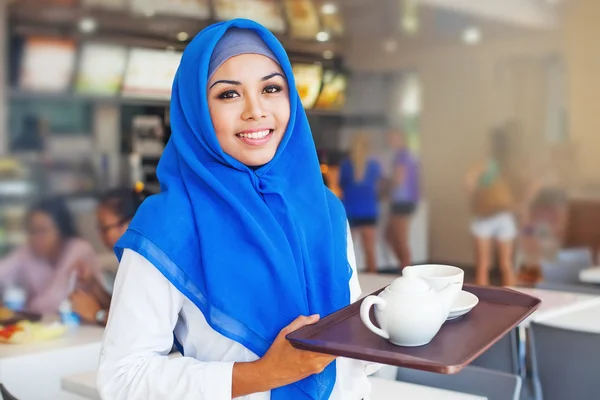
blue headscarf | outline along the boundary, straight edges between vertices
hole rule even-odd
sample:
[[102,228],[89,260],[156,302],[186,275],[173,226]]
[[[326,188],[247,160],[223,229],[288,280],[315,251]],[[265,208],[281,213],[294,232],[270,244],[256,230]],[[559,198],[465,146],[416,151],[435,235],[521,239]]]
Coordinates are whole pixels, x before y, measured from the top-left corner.
[[[281,329],[300,315],[318,314],[325,316],[349,304],[349,282],[351,271],[347,257],[346,216],[340,201],[324,185],[308,121],[297,92],[290,62],[282,45],[267,29],[252,21],[238,19],[212,25],[200,32],[186,48],[174,81],[171,104],[172,134],[157,168],[162,192],[145,200],[114,250],[120,259],[124,248],[132,249],[146,258],[180,291],[198,307],[214,330],[246,347],[260,357],[264,355]],[[233,27],[254,30],[276,56],[288,82],[291,106],[289,123],[275,156],[269,163],[257,169],[250,168],[223,152],[217,140],[207,105],[207,85],[209,64],[213,50],[226,31]],[[273,400],[328,399],[335,383],[336,368],[333,362],[322,373],[272,391]]]

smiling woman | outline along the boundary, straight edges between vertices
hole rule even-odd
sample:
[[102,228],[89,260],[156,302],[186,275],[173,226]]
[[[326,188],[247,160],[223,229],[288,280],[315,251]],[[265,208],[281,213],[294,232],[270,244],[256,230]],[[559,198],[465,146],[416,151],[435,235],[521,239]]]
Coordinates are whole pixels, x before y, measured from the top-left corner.
[[[187,46],[174,81],[171,113],[172,134],[157,169],[162,192],[146,199],[115,247],[120,263],[98,374],[98,386],[103,399],[132,399],[224,400],[239,397],[249,400],[358,400],[368,397],[370,386],[363,362],[295,349],[284,337],[289,333],[345,307],[360,296],[352,244],[343,207],[338,198],[324,186],[310,128],[295,85],[291,64],[282,46],[268,30],[254,22],[240,19],[208,26]],[[174,337],[184,357],[169,359]]]

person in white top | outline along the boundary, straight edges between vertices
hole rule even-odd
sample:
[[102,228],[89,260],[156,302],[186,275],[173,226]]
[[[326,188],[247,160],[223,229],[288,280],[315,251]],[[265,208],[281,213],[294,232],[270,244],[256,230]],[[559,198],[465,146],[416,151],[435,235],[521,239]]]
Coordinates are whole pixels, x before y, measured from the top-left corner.
[[[310,129],[295,85],[291,64],[281,44],[267,29],[252,21],[238,19],[208,26],[186,48],[175,78],[171,103],[172,134],[157,169],[162,192],[146,199],[115,248],[120,263],[99,364],[98,386],[102,399],[141,399],[216,400],[238,398],[252,400],[315,399],[356,400],[369,398],[370,386],[367,375],[378,367],[359,361],[295,349],[284,336],[342,308],[360,296],[353,249],[343,205],[323,184]],[[169,356],[174,342],[184,357]]]

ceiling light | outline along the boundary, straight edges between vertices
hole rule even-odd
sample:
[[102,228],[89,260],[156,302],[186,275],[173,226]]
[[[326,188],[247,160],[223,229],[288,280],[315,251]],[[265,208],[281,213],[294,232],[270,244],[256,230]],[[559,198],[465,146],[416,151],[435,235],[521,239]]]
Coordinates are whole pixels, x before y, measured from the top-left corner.
[[92,18],[86,17],[87,18],[83,18],[79,21],[78,26],[80,31],[86,33],[91,33],[97,30],[97,24],[96,20]]
[[333,59],[334,55],[334,52],[330,50],[325,50],[323,53],[323,58],[328,60]]
[[463,31],[462,38],[463,42],[467,44],[472,45],[479,43],[481,40],[481,32],[479,28],[475,27],[469,27]]
[[189,38],[189,34],[186,32],[179,32],[177,35],[177,40],[181,41],[182,42],[187,41]]
[[328,32],[322,31],[316,34],[316,40],[320,42],[325,42],[329,40],[330,38],[330,36]]
[[394,39],[388,39],[384,41],[383,46],[384,51],[388,53],[393,53],[397,50],[398,44],[396,40]]
[[149,17],[149,18],[154,16],[155,14],[155,10],[151,9],[146,9],[143,14],[147,17]]
[[322,14],[327,15],[329,15],[336,14],[338,10],[337,5],[333,3],[326,3],[322,5],[321,10]]

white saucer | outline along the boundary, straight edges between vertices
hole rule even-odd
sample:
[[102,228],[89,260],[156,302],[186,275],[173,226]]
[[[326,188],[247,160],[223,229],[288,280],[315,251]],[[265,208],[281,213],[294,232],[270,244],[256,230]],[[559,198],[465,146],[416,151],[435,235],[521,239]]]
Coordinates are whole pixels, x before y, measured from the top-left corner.
[[477,305],[479,301],[478,297],[471,293],[463,290],[457,296],[451,308],[450,313],[447,320],[451,320],[459,317],[467,313],[473,309]]

